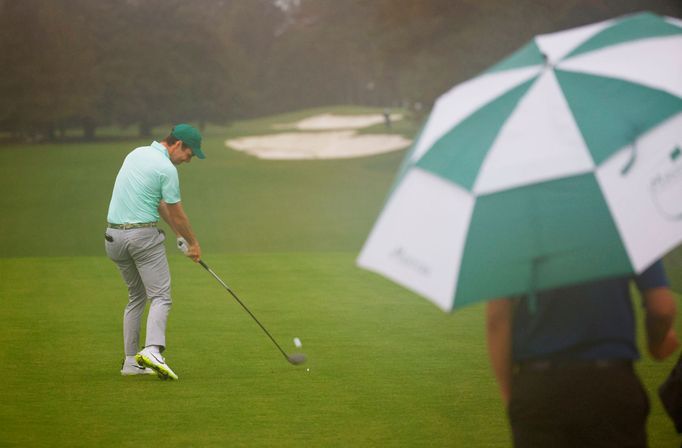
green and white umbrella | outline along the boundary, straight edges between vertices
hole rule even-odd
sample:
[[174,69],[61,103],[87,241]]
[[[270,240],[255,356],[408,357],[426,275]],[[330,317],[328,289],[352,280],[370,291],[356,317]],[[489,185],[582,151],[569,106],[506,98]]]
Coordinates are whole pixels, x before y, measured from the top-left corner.
[[644,13],[537,37],[514,54],[477,77],[459,85],[441,96],[405,161],[384,208],[358,258],[359,266],[379,273],[420,294],[447,311],[480,300],[539,291],[550,288],[641,271],[682,242],[682,21]]

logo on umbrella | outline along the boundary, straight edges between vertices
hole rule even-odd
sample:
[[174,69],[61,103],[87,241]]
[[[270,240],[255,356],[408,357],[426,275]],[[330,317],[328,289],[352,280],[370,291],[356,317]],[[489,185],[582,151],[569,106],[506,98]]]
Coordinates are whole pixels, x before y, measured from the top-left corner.
[[670,220],[682,220],[682,149],[677,145],[657,166],[657,172],[651,180],[650,185],[650,189],[654,203],[663,217]]
[[404,265],[404,266],[425,277],[429,277],[431,269],[424,263],[407,253],[403,247],[399,247],[390,253],[390,257],[394,259]]

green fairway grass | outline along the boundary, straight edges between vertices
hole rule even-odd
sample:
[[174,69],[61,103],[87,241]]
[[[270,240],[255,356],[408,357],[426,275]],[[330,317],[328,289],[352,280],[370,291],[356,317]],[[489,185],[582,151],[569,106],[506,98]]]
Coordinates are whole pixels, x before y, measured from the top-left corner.
[[[488,363],[485,345],[483,305],[475,305],[449,315],[412,293],[380,277],[355,267],[355,259],[380,209],[405,151],[365,158],[321,161],[264,161],[224,148],[225,138],[272,130],[271,125],[331,110],[317,110],[207,129],[204,147],[208,158],[179,168],[184,205],[202,245],[205,261],[227,282],[287,351],[296,353],[293,337],[301,339],[308,363],[292,367],[251,318],[207,272],[178,253],[171,236],[167,242],[173,282],[173,309],[169,318],[167,361],[181,379],[175,383],[154,377],[120,377],[123,346],[121,324],[127,292],[115,266],[103,253],[103,235],[112,184],[124,156],[135,146],[149,143],[140,139],[92,144],[17,145],[1,147],[0,182],[0,277],[0,447],[129,447],[155,444],[170,447],[384,447],[503,447],[511,445],[506,419]],[[638,366],[653,405],[648,429],[651,448],[668,448],[681,442],[654,393],[674,362],[656,363],[644,357]]]

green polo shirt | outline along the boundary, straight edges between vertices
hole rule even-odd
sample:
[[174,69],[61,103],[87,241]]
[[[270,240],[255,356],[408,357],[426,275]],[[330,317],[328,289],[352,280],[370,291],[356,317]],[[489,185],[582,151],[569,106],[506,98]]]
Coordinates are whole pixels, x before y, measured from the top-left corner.
[[113,224],[138,223],[159,222],[158,206],[162,199],[169,204],[174,204],[181,201],[177,168],[172,164],[167,149],[161,144],[155,141],[149,146],[135,148],[125,159],[116,179],[109,207],[107,221]]

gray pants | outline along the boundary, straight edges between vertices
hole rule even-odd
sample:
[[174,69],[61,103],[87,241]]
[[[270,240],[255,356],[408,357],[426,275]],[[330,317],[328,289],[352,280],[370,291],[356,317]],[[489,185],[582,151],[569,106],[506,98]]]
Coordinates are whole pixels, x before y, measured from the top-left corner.
[[151,303],[147,320],[146,339],[145,346],[156,345],[163,351],[166,345],[165,338],[166,323],[171,306],[170,283],[170,274],[164,246],[165,236],[158,228],[152,227],[122,230],[107,228],[105,244],[107,256],[116,263],[128,288],[129,301],[125,309],[123,323],[125,356],[134,356],[139,350],[141,320],[148,298]]

